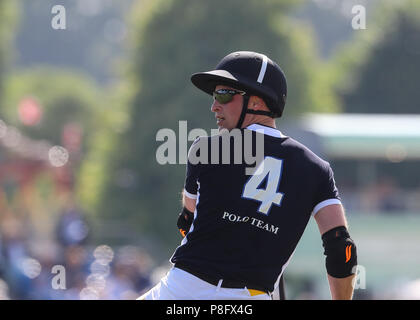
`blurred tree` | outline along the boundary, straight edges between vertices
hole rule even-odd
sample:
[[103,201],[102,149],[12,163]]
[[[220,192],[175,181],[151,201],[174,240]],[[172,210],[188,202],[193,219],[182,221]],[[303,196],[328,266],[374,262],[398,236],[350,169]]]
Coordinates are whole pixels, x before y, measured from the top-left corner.
[[92,129],[93,115],[100,107],[99,90],[89,78],[82,74],[60,69],[38,67],[10,74],[5,85],[5,107],[1,115],[7,123],[15,126],[28,136],[35,139],[45,139],[52,143],[62,145],[66,136],[66,130],[81,130],[81,134],[86,137]]
[[[129,95],[127,94],[128,87],[122,83],[122,85],[110,88],[103,94],[107,96],[103,100],[107,102],[102,105],[100,110],[96,110],[93,120],[93,126],[95,129],[87,140],[87,152],[78,175],[78,181],[77,194],[81,204],[87,212],[94,212],[98,209],[102,194],[105,185],[112,183],[113,174],[109,170],[109,163],[115,150],[115,146],[119,143],[118,139],[127,126],[128,122],[128,114],[126,111],[128,103],[126,100]],[[98,213],[97,217],[101,217]]]
[[[34,140],[46,140],[51,144],[65,147],[69,155],[69,161],[66,166],[49,172],[44,178],[48,181],[54,176],[55,182],[59,181],[59,185],[50,185],[49,198],[42,201],[44,207],[31,205],[32,212],[36,212],[37,222],[44,221],[40,217],[50,220],[53,212],[61,205],[68,202],[68,194],[63,194],[59,191],[75,191],[72,195],[87,212],[90,208],[87,204],[87,199],[95,192],[85,188],[93,185],[86,184],[85,178],[81,173],[86,172],[85,168],[88,161],[93,140],[98,131],[102,130],[102,121],[105,113],[104,98],[105,93],[85,74],[68,70],[38,66],[40,67],[16,71],[8,75],[5,84],[4,108],[1,113],[1,117],[8,125],[16,127],[22,134]],[[36,176],[34,189],[41,193],[45,190],[39,182],[43,180],[43,174]],[[101,176],[97,176],[96,180],[101,181]]]
[[40,67],[22,71],[18,71],[8,75],[5,84],[4,108],[1,113],[1,117],[7,124],[16,127],[23,135],[35,140],[45,140],[54,145],[59,145],[67,149],[69,160],[67,167],[66,175],[62,177],[71,186],[78,190],[78,173],[84,157],[87,152],[90,139],[98,124],[95,120],[102,111],[102,98],[99,90],[91,79],[82,74],[64,70],[44,67]]
[[328,87],[328,78],[320,78],[320,67],[316,49],[312,43],[310,31],[285,15],[294,6],[293,1],[252,0],[244,1],[223,0],[207,1],[181,0],[176,1],[154,0],[150,1],[138,1],[134,7],[132,20],[136,25],[130,39],[134,45],[132,62],[128,79],[133,91],[129,109],[130,117],[126,131],[119,136],[108,171],[110,176],[100,198],[98,210],[101,216],[125,219],[137,225],[140,231],[156,235],[172,248],[179,240],[175,225],[180,205],[179,199],[184,180],[185,165],[159,165],[156,160],[156,149],[162,142],[156,142],[156,132],[162,128],[171,128],[178,134],[178,120],[188,120],[188,130],[199,127],[208,131],[216,126],[210,111],[211,98],[193,87],[189,79],[192,73],[213,68],[222,57],[232,51],[249,50],[265,53],[280,64],[287,76],[289,92],[285,118],[307,111],[335,111],[335,99]]
[[346,112],[375,113],[419,113],[418,102],[420,98],[420,92],[418,88],[418,73],[420,69],[420,2],[413,0],[397,2],[388,2],[382,6],[381,10],[377,10],[377,16],[370,19],[366,30],[355,31],[356,37],[340,51],[337,59],[336,68],[337,85],[336,90],[341,95],[343,106]]
[[[62,1],[50,0],[12,0],[21,4],[20,12],[22,16],[16,38],[15,45],[18,53],[15,59],[15,65],[21,68],[33,67],[42,64],[47,64],[51,66],[73,68],[90,74],[98,83],[107,84],[114,81],[115,59],[122,56],[124,48],[124,40],[127,32],[125,24],[122,18],[130,7],[132,0],[109,0],[105,1],[85,0]],[[55,15],[51,12],[54,5],[63,5],[66,10],[66,30],[56,30],[52,28],[51,21]]]
[[293,15],[304,23],[310,25],[314,32],[316,37],[316,41],[323,59],[329,60],[337,47],[347,42],[353,35],[355,30],[352,27],[352,20],[354,16],[352,9],[357,5],[363,5],[366,9],[369,24],[372,16],[381,3],[387,1],[396,2],[393,0],[348,0],[344,1],[336,0],[320,0],[316,1],[306,1],[299,7],[295,11]]
[[3,91],[4,87],[3,83],[5,76],[5,74],[8,70],[8,66],[11,60],[14,53],[13,50],[12,42],[14,35],[15,28],[19,18],[18,11],[18,7],[14,1],[10,0],[0,0],[0,110],[2,109],[4,104],[3,97]]

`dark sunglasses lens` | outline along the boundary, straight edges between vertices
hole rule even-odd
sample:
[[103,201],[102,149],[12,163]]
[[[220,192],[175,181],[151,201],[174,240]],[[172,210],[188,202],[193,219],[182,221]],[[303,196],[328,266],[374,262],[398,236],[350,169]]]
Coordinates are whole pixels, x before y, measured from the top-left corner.
[[214,92],[213,95],[214,99],[218,101],[219,103],[224,104],[228,103],[233,100],[233,95],[229,93],[220,93]]

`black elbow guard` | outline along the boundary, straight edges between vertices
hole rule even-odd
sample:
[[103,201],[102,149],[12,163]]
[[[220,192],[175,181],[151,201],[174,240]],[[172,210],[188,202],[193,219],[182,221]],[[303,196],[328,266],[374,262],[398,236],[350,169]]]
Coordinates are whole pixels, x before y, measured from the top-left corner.
[[182,236],[185,237],[186,234],[189,230],[191,226],[194,219],[194,213],[190,211],[184,207],[181,213],[179,214],[177,222],[177,226]]
[[324,255],[326,255],[326,268],[329,275],[336,278],[344,278],[356,273],[357,255],[356,247],[354,241],[351,239],[347,229],[343,225],[330,230],[322,235],[322,238],[324,250]]

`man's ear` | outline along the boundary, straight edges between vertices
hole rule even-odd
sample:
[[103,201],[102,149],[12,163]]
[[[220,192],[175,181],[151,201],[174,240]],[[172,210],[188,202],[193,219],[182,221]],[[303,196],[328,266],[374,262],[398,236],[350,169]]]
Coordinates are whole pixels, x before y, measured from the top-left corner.
[[264,110],[268,109],[266,106],[265,102],[259,97],[257,96],[251,96],[248,105],[248,107],[254,110]]

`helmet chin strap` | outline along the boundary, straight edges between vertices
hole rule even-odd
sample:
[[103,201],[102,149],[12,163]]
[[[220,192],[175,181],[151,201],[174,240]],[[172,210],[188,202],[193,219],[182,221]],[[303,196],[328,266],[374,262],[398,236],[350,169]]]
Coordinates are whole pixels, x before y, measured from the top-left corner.
[[256,110],[248,109],[248,105],[250,97],[246,95],[243,96],[243,101],[242,110],[237,124],[236,127],[237,128],[241,129],[244,120],[247,113],[260,115],[264,115],[272,117],[274,117],[274,115],[272,112],[268,111]]
[[244,95],[243,98],[242,110],[237,124],[236,127],[236,128],[241,129],[246,113],[248,105],[248,104],[250,97],[246,95]]

